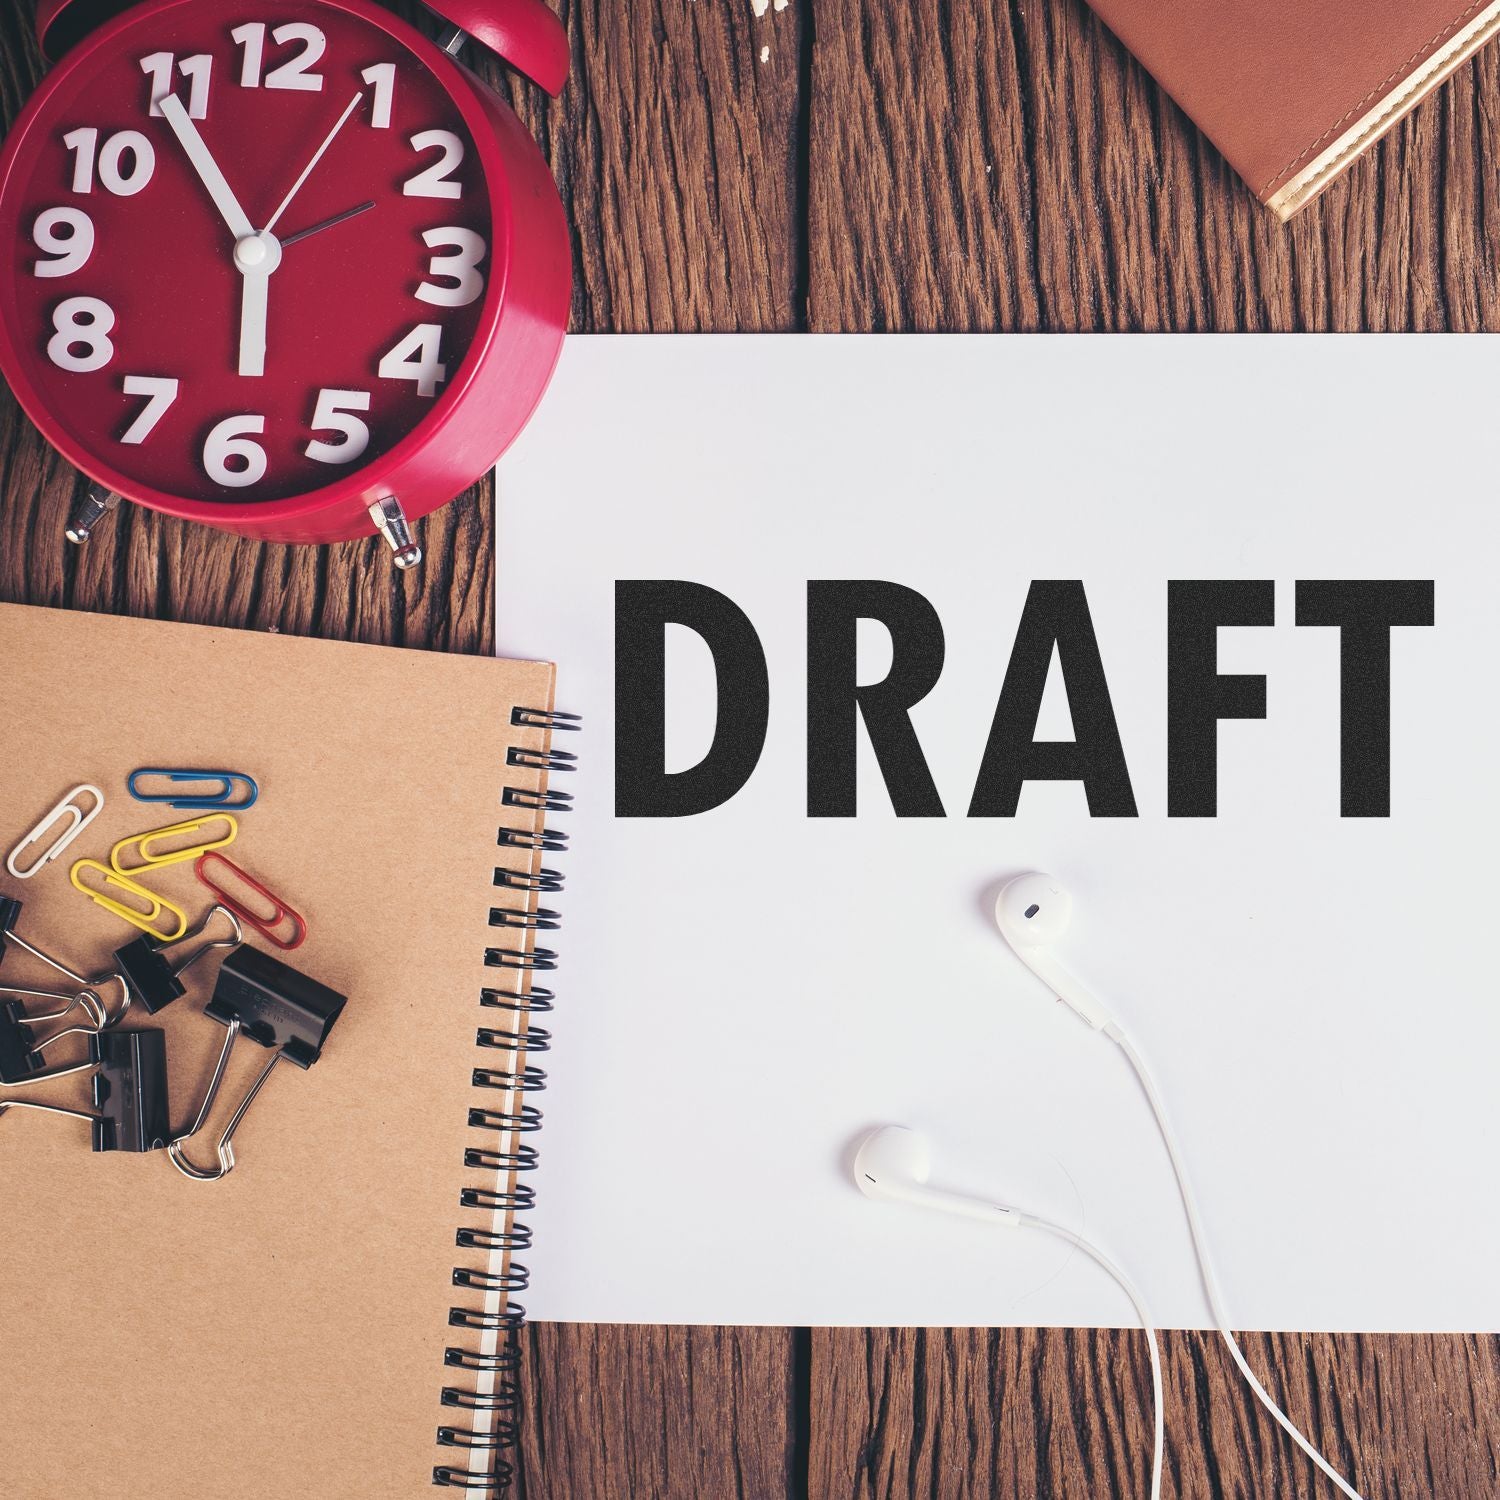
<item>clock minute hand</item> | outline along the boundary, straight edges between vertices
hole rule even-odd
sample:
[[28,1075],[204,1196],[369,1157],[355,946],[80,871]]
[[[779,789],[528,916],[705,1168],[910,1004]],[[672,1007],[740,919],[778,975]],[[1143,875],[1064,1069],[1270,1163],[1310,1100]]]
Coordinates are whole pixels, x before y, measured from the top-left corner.
[[193,168],[212,198],[223,220],[238,242],[255,236],[255,230],[181,100],[176,95],[168,94],[160,102],[161,114],[167,121]]

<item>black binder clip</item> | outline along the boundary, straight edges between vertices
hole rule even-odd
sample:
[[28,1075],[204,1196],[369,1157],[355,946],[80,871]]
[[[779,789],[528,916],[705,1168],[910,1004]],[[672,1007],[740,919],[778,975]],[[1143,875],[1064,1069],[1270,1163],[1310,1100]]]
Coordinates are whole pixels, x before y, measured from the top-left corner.
[[[61,1039],[78,1034],[93,1035],[119,1023],[129,1005],[129,991],[124,977],[115,973],[91,980],[51,955],[35,947],[17,933],[16,925],[22,910],[21,900],[0,896],[0,963],[11,943],[29,953],[80,986],[72,992],[39,989],[0,981],[0,993],[10,996],[63,1002],[59,1009],[29,1015],[16,998],[0,1004],[0,1084],[17,1084],[44,1070],[43,1052]],[[76,1008],[83,1011],[88,1024],[72,1026],[38,1042],[35,1029],[41,1024],[63,1019]],[[119,1011],[111,1016],[96,987],[112,979],[120,984],[123,996]]]
[[[185,1176],[200,1181],[217,1181],[234,1169],[233,1137],[243,1117],[278,1063],[285,1060],[305,1070],[317,1061],[330,1031],[346,1003],[346,997],[253,947],[240,947],[223,960],[213,996],[204,1013],[228,1029],[202,1104],[191,1127],[168,1144],[169,1159]],[[216,1100],[235,1041],[241,1033],[274,1053],[236,1108],[217,1144],[217,1168],[202,1169],[188,1161],[184,1147],[202,1128]]]
[[[116,971],[127,991],[127,1000],[115,1022],[122,1017],[133,999],[137,999],[149,1014],[154,1015],[187,991],[180,977],[209,952],[217,948],[237,949],[243,942],[243,929],[237,916],[223,905],[215,904],[197,926],[167,946],[145,933],[115,951]],[[230,936],[219,939],[211,939],[185,957],[173,962],[167,953],[203,936],[217,915],[222,916],[228,924]]]
[[[58,1009],[39,1014],[28,1014],[18,998],[0,1002],[0,1085],[16,1085],[29,1081],[45,1069],[44,1051],[59,1041],[71,1035],[97,1035],[119,1018],[111,1018],[96,991],[86,988],[71,996],[63,993],[0,985],[5,994],[45,998],[66,1002]],[[63,1019],[76,1008],[82,1010],[89,1024],[68,1027],[41,1041],[36,1040],[36,1029],[40,1024]]]
[[27,1109],[90,1121],[93,1151],[142,1153],[166,1147],[170,1133],[165,1036],[160,1030],[97,1033],[90,1037],[88,1061],[30,1077],[27,1085],[93,1070],[93,1100],[98,1114],[24,1100],[0,1100],[0,1115],[9,1109]]

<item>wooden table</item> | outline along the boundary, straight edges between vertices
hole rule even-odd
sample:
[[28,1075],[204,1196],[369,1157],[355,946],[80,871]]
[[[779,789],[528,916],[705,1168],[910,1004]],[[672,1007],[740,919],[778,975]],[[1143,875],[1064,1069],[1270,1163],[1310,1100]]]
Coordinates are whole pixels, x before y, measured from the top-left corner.
[[[1473,330],[1500,327],[1495,240],[1500,193],[1500,50],[1484,52],[1289,228],[1276,226],[1187,121],[1076,0],[912,0],[896,5],[800,0],[755,21],[749,0],[564,0],[575,68],[566,100],[549,106],[489,68],[548,150],[575,226],[574,328],[585,331],[1222,330]],[[545,1326],[530,1330],[522,1493],[528,1500],[1044,1497],[1144,1497],[1149,1469],[1149,1379],[1141,1336],[1101,1332],[609,1328]],[[0,398],[0,598],[461,651],[492,649],[494,511],[485,485],[423,526],[428,562],[415,576],[396,576],[380,543],[300,550],[252,545],[127,508],[78,551],[61,534],[80,479],[46,449],[7,394]],[[1500,1491],[1500,1340],[1481,1337],[1251,1336],[1246,1352],[1316,1441],[1375,1497],[1489,1497]],[[1217,1343],[1197,1334],[1167,1338],[1169,1496],[1333,1496],[1244,1393]],[[0,14],[0,112],[8,124],[42,72],[14,0]],[[1246,455],[1258,457],[1262,435],[1245,432]]]

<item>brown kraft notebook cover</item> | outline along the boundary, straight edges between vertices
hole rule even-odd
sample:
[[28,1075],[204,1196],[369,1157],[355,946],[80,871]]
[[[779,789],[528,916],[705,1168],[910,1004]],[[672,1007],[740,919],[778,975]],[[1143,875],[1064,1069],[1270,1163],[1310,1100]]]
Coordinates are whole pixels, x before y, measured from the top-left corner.
[[[99,973],[136,930],[83,897],[68,881],[75,858],[102,858],[123,837],[199,815],[128,798],[124,779],[136,766],[213,767],[249,773],[261,788],[227,854],[307,917],[309,938],[283,959],[349,998],[316,1066],[275,1068],[235,1136],[236,1169],[219,1183],[189,1182],[160,1152],[93,1154],[86,1123],[18,1109],[0,1113],[0,1347],[0,1430],[8,1434],[0,1493],[23,1500],[215,1500],[306,1495],[410,1500],[436,1494],[434,1469],[494,1473],[494,1452],[439,1442],[440,1427],[489,1441],[512,1414],[443,1404],[443,1391],[492,1395],[501,1376],[451,1365],[447,1350],[496,1350],[506,1333],[452,1324],[454,1308],[492,1322],[506,1296],[455,1286],[456,1267],[487,1277],[505,1269],[504,1252],[460,1244],[460,1229],[491,1237],[512,1221],[488,1196],[505,1185],[492,1159],[501,1137],[470,1122],[470,1110],[520,1108],[520,1099],[477,1086],[476,1069],[519,1069],[514,1051],[476,1049],[481,1028],[515,1032],[523,1018],[480,1004],[487,986],[518,990],[517,974],[486,962],[493,949],[530,950],[530,935],[494,915],[535,910],[535,896],[497,882],[497,871],[536,873],[538,853],[496,844],[502,826],[535,835],[544,814],[505,802],[505,788],[541,793],[546,773],[511,759],[546,760],[555,675],[551,665],[427,653],[0,605],[8,707],[0,722],[0,858],[76,783],[102,787],[107,806],[61,858],[23,882],[0,870],[0,893],[24,901],[16,930],[31,943]],[[187,994],[152,1018],[136,1006],[122,1024],[166,1030],[173,1128],[189,1124],[226,1032],[203,1015],[219,955],[186,973]],[[242,1040],[195,1158],[213,1162],[213,1140],[268,1054]],[[149,884],[199,918],[211,901],[186,862],[154,873]],[[88,1075],[1,1094],[89,1109]],[[60,977],[12,947],[0,980],[61,987]],[[74,1037],[47,1053],[49,1067],[77,1061],[84,1049]],[[539,711],[541,728],[514,724],[516,709]],[[486,1207],[461,1205],[464,1190],[479,1190]]]
[[1463,4],[1458,0],[1374,0],[1358,5],[1325,0],[1090,0],[1093,9],[1214,143],[1258,197],[1284,221],[1311,200],[1488,39],[1500,25],[1500,0]]

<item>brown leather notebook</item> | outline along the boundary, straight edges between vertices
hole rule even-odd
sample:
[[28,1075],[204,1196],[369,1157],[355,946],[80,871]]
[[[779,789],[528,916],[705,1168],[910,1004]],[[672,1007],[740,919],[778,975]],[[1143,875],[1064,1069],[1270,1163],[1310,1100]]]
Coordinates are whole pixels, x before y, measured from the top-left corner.
[[[546,964],[532,942],[544,809],[555,669],[547,666],[0,605],[8,711],[0,719],[0,861],[69,787],[88,782],[105,792],[104,810],[57,859],[22,881],[0,867],[0,894],[23,901],[16,932],[92,977],[138,932],[72,887],[69,867],[133,834],[204,814],[131,800],[125,780],[135,767],[217,768],[253,775],[260,792],[224,853],[306,917],[306,943],[282,954],[247,928],[248,941],[348,998],[313,1067],[275,1067],[234,1136],[235,1167],[217,1183],[179,1176],[163,1150],[93,1152],[88,1123],[19,1108],[0,1112],[0,1432],[7,1434],[0,1494],[24,1500],[224,1500],[315,1495],[367,1500],[499,1493],[515,1402],[506,1289],[526,1279],[507,1251],[526,1236],[512,1216],[536,1136],[503,1127],[533,1100],[523,1076],[526,1008],[503,998],[529,991],[525,954]],[[151,1016],[136,1004],[118,1027],[165,1032],[172,1128],[191,1123],[227,1029],[204,1014],[222,953],[183,974],[187,993]],[[268,1055],[252,1036],[237,1041],[216,1110],[191,1153],[200,1166]],[[201,918],[211,899],[188,862],[155,870],[141,882]],[[84,1074],[0,1092],[0,1105],[23,1098],[89,1111],[90,1079]],[[10,945],[0,983],[66,988],[61,976]],[[49,1069],[87,1057],[84,1037],[47,1050]]]
[[1214,143],[1261,200],[1285,221],[1325,188],[1500,28],[1500,0],[1461,5],[1455,0],[1367,0],[1363,5],[1331,0],[1089,0],[1095,11]]

